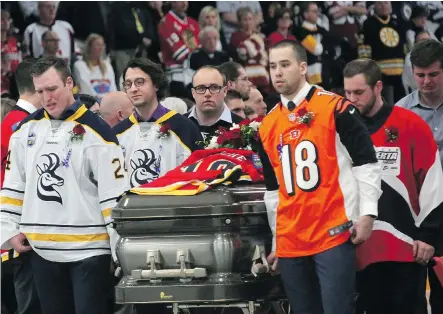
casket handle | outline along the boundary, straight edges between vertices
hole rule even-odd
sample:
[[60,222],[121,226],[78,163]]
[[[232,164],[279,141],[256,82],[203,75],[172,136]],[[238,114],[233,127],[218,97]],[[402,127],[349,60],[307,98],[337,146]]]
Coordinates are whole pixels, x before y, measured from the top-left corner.
[[252,259],[252,263],[251,272],[256,278],[258,274],[268,273],[271,270],[267,261],[265,249],[263,245],[255,245],[254,253]]
[[193,278],[202,278],[207,277],[207,272],[205,268],[187,268],[186,265],[191,263],[191,254],[189,249],[177,249],[177,263],[181,265],[179,269],[157,269],[157,265],[160,265],[160,250],[147,251],[147,263],[150,268],[149,270],[137,269],[131,271],[131,274],[134,279],[139,280],[145,279],[153,281],[157,280],[164,278],[180,278],[181,281],[189,281]]

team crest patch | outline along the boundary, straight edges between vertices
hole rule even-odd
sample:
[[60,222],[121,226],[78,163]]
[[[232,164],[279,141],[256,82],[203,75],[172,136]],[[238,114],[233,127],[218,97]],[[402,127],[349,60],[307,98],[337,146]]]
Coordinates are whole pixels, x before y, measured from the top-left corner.
[[288,118],[290,122],[295,122],[297,117],[295,113],[290,113],[292,114],[289,114]]
[[300,135],[300,131],[298,130],[291,130],[289,133],[291,141],[292,140],[298,139]]
[[257,154],[253,154],[252,157],[253,164],[256,169],[262,169],[263,167],[263,166],[259,157]]
[[36,138],[36,134],[34,132],[30,132],[28,135],[28,138],[27,143],[28,147],[32,147],[35,143]]

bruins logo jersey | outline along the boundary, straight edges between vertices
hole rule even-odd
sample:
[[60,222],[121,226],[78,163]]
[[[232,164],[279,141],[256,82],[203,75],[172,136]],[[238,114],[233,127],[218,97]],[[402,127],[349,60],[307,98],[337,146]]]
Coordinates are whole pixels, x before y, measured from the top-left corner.
[[[261,154],[268,191],[270,184],[270,174],[273,169],[279,188],[279,202],[276,220],[276,254],[280,257],[292,257],[312,255],[328,249],[347,241],[352,220],[357,218],[366,210],[359,199],[359,178],[353,174],[353,167],[360,166],[364,168],[369,162],[378,166],[373,146],[369,134],[362,121],[357,110],[350,102],[335,94],[311,87],[304,100],[292,111],[280,103],[265,117],[259,130],[260,137],[264,150]],[[376,210],[376,199],[372,205]]]

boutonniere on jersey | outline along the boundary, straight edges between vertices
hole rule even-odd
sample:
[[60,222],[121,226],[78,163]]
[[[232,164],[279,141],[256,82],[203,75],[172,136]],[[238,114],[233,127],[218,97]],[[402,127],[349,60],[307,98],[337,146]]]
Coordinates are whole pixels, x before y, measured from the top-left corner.
[[214,136],[209,136],[205,137],[204,141],[196,144],[202,145],[206,149],[228,148],[237,149],[251,150],[257,152],[258,148],[257,146],[259,138],[258,135],[258,130],[260,126],[263,119],[262,117],[259,117],[253,120],[247,119],[244,120],[238,124],[234,123],[232,127],[228,130],[227,128],[220,127],[216,132]]
[[165,139],[169,137],[170,135],[171,129],[171,125],[167,123],[162,123],[158,129],[158,138],[161,139]]
[[298,110],[296,120],[297,124],[305,124],[309,126],[310,126],[311,123],[315,116],[315,114],[311,111],[307,111],[306,108],[300,108],[302,109]]
[[82,124],[76,124],[73,129],[69,132],[71,135],[71,142],[78,141],[82,141],[85,133],[86,133],[86,131]]
[[395,127],[391,127],[389,128],[385,128],[385,132],[387,137],[387,141],[391,143],[395,142],[398,138],[399,134],[398,133],[398,129]]

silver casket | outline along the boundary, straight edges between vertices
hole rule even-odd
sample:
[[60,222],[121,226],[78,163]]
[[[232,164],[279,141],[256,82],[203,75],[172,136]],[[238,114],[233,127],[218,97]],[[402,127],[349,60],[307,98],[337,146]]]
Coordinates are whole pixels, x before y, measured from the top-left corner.
[[263,198],[265,188],[261,185],[243,185],[235,187],[221,187],[193,196],[146,196],[130,194],[124,196],[112,213],[116,229],[121,237],[117,247],[117,254],[124,276],[116,287],[116,302],[120,304],[167,303],[175,306],[221,304],[227,305],[240,302],[254,307],[262,302],[273,301],[283,298],[283,292],[280,277],[270,274],[270,267],[266,261],[266,255],[270,252],[272,239]]

